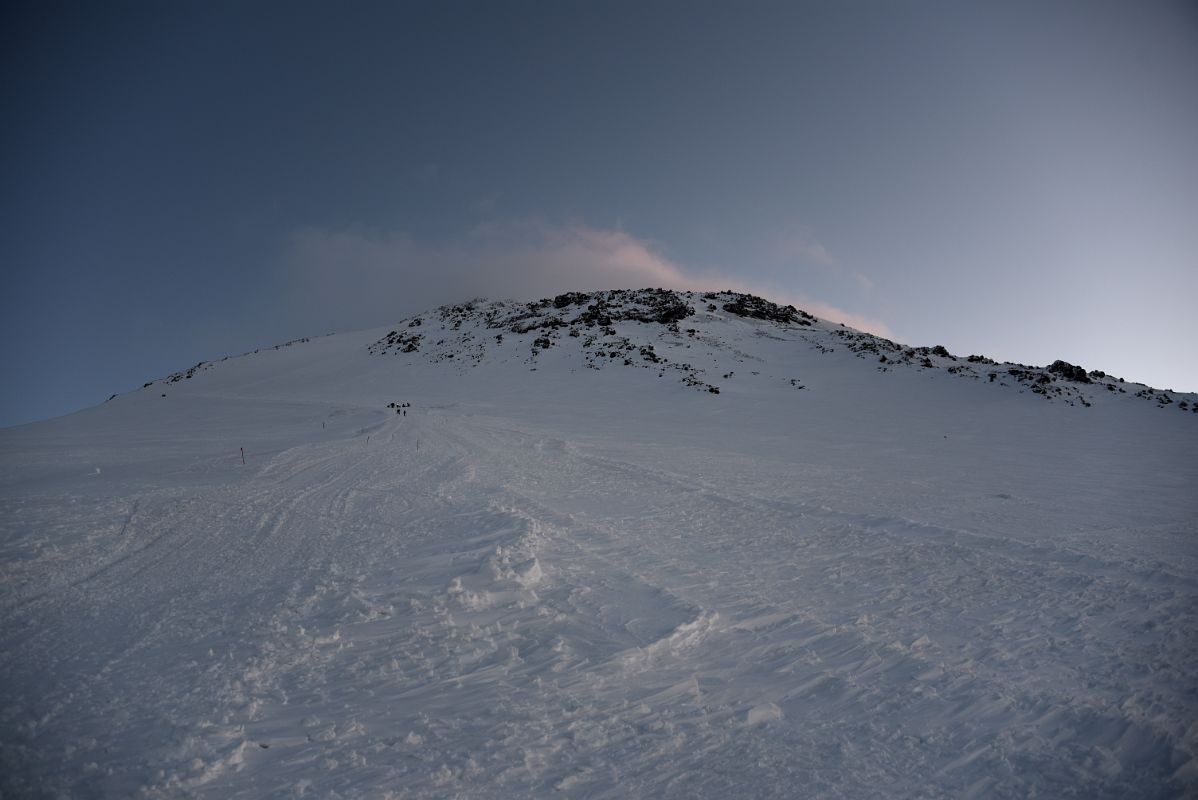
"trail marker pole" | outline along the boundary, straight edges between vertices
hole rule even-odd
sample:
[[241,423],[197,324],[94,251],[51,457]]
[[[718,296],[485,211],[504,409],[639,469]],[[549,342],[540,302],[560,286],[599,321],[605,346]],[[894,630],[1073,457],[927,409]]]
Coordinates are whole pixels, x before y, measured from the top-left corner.
[[246,464],[244,451],[244,447],[241,447],[240,450],[242,462],[244,466]]

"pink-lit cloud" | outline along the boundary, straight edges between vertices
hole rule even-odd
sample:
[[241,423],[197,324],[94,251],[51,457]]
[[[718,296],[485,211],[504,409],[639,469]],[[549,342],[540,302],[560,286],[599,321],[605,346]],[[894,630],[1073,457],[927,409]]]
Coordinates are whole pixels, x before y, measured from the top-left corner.
[[441,244],[418,241],[405,234],[354,229],[330,230],[311,228],[296,232],[288,241],[283,261],[289,293],[285,305],[292,313],[340,329],[378,325],[438,305],[479,296],[530,299],[575,290],[656,287],[710,291],[726,289],[753,293],[800,307],[820,317],[891,338],[892,334],[884,323],[807,296],[739,280],[714,269],[692,269],[675,262],[650,243],[622,231],[598,229],[587,226],[508,221],[480,226],[463,240]]

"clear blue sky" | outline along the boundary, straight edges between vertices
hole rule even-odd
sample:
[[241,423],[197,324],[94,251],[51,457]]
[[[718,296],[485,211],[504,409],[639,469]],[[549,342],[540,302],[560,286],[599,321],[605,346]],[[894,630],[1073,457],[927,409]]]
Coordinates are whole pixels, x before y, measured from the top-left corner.
[[68,413],[190,364],[310,334],[382,324],[430,306],[481,294],[531,298],[569,289],[663,284],[749,288],[917,344],[1037,364],[1063,359],[1169,389],[1198,391],[1194,309],[1198,295],[1198,3],[1136,2],[650,2],[160,2],[8,3],[0,13],[3,114],[0,178],[1,426]]

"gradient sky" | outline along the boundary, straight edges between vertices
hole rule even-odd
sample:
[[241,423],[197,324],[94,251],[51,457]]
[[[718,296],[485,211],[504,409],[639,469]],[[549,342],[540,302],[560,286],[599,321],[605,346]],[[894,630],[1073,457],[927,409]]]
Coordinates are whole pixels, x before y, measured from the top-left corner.
[[313,334],[381,325],[431,306],[479,295],[532,299],[566,290],[652,285],[750,289],[906,342],[1040,365],[1059,358],[1164,388],[1198,392],[1194,310],[1198,296],[1198,4],[1185,1],[802,2],[155,2],[7,3],[0,13],[3,121],[0,131],[0,426],[65,414],[197,362]]

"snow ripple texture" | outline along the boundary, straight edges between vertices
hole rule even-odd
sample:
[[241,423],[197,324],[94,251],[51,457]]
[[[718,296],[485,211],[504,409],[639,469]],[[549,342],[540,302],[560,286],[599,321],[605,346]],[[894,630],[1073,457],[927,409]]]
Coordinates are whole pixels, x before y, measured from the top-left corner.
[[[876,371],[865,378],[870,414],[841,387],[821,396],[819,376],[855,367],[854,356],[803,363],[813,390],[774,401],[726,389],[718,396],[588,372],[503,380],[504,371],[440,378],[435,364],[413,373],[365,372],[351,388],[311,376],[355,369],[335,337],[249,366],[209,369],[167,393],[151,391],[55,422],[1,432],[0,531],[0,792],[5,797],[344,797],[477,798],[496,797],[1188,797],[1198,788],[1198,632],[1194,427],[1188,415],[1002,401],[978,415],[984,384],[945,392]],[[750,336],[736,347],[766,366],[778,361]],[[412,397],[406,416],[385,405]]]

